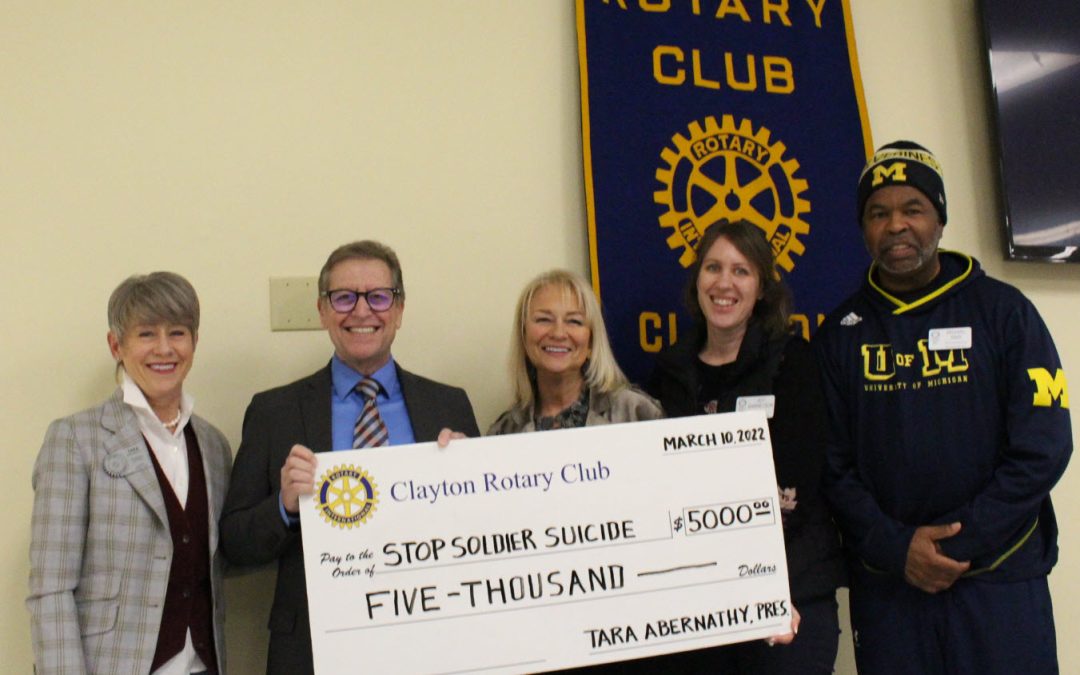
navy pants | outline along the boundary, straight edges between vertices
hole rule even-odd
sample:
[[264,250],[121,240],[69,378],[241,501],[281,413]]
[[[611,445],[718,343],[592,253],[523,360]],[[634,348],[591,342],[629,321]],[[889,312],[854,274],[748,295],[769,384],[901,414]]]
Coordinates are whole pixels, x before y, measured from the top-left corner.
[[1046,577],[1016,582],[997,583],[976,579],[962,579],[949,589],[938,594],[928,594],[900,580],[879,578],[868,578],[853,579],[850,594],[850,607],[857,668],[862,675],[949,675],[970,673],[989,674],[1058,674],[1055,631],[1050,594]]

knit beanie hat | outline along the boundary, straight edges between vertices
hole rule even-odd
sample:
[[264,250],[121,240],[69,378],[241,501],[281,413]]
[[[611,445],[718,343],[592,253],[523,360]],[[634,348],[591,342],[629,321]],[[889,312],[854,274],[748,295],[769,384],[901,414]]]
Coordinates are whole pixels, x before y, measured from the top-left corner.
[[880,147],[866,165],[860,177],[858,187],[858,221],[861,225],[866,203],[873,192],[881,188],[893,185],[908,185],[921,191],[937,209],[942,226],[947,222],[946,203],[941,166],[931,152],[923,146],[910,141],[899,140]]

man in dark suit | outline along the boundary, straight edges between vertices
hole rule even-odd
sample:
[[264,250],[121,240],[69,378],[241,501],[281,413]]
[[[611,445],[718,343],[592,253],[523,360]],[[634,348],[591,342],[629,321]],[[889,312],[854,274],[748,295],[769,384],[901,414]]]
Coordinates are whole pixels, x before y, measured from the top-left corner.
[[466,392],[413,374],[399,367],[391,355],[391,347],[402,318],[405,296],[401,267],[392,249],[372,240],[342,245],[330,255],[320,273],[318,306],[321,322],[336,349],[330,363],[316,373],[288,385],[257,394],[248,407],[221,521],[221,546],[233,564],[252,565],[278,561],[278,575],[269,624],[270,637],[267,672],[295,674],[313,672],[311,640],[299,522],[299,496],[312,492],[315,476],[315,452],[390,444],[396,445],[437,440],[441,429],[453,429],[471,436],[480,435]]

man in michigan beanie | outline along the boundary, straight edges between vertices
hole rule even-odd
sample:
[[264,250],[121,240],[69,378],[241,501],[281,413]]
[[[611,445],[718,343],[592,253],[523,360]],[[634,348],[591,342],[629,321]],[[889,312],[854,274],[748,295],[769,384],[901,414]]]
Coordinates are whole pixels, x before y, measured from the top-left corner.
[[931,152],[919,144],[909,141],[895,141],[878,149],[862,171],[858,186],[858,210],[857,219],[861,223],[866,202],[873,191],[888,185],[910,185],[923,193],[938,212],[942,226],[947,222],[947,216],[943,177],[941,167]]
[[933,152],[911,141],[897,141],[878,148],[860,175],[857,190],[859,224],[872,261],[860,290],[828,317],[814,338],[835,439],[827,454],[826,493],[842,531],[851,566],[850,608],[857,665],[861,673],[1057,673],[1056,639],[1047,575],[1058,559],[1057,526],[1049,493],[1064,471],[1072,450],[1067,383],[1054,343],[1034,305],[1015,288],[987,276],[973,257],[938,248],[947,218],[943,171]]

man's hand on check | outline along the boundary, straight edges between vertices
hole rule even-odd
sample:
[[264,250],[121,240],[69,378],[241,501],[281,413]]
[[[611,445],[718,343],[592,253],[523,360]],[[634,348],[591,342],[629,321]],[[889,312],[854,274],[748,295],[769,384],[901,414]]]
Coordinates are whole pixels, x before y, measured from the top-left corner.
[[302,445],[296,444],[291,449],[281,470],[281,500],[286,511],[294,514],[299,511],[299,496],[312,493],[314,489],[314,484],[317,461],[313,452],[308,448]]
[[446,448],[452,439],[463,439],[467,436],[462,432],[454,431],[448,428],[443,428],[439,433],[437,439],[437,444],[440,449]]

